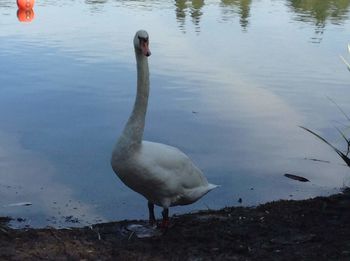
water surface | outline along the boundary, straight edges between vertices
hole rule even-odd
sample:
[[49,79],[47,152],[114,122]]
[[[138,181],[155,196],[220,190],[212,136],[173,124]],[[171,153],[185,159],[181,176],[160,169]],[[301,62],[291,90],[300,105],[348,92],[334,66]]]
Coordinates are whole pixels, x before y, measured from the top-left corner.
[[[149,60],[151,73],[151,92],[144,139],[164,143],[178,147],[192,158],[211,182],[222,186],[190,206],[172,208],[171,213],[180,213],[209,208],[214,209],[230,205],[240,205],[237,199],[242,198],[242,205],[253,205],[270,200],[285,199],[298,199],[333,193],[349,182],[349,170],[331,149],[297,126],[302,125],[311,128],[345,149],[342,142],[333,126],[341,126],[347,121],[327,97],[332,98],[346,112],[350,112],[349,91],[350,74],[340,59],[339,54],[350,60],[346,47],[350,40],[349,1],[234,0],[210,1],[63,1],[36,1],[33,21],[26,23],[18,22],[16,2],[3,0],[0,4],[0,72],[0,214],[24,219],[15,226],[72,226],[120,219],[147,218],[146,201],[121,183],[111,169],[109,161],[113,146],[130,113],[135,95],[135,65],[132,41],[135,31],[141,28],[147,29],[150,35],[152,55]],[[286,172],[308,178],[311,182],[301,183],[283,177]],[[11,204],[30,201],[31,206],[11,206]],[[328,163],[308,159],[324,160]]]

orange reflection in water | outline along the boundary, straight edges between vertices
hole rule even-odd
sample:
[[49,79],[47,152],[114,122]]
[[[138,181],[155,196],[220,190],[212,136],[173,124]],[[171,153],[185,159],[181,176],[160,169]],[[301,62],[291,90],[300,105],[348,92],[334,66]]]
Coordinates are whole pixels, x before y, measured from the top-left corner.
[[25,10],[27,9],[18,9],[17,12],[17,16],[19,21],[22,22],[30,22],[34,19],[35,15],[33,9]]
[[17,4],[19,9],[22,9],[29,10],[33,9],[34,4],[35,0],[17,0]]

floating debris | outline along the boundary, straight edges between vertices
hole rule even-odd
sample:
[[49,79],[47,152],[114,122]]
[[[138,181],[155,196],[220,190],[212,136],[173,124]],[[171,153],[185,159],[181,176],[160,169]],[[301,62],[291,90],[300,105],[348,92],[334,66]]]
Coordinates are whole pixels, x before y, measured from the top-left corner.
[[287,174],[284,174],[285,177],[295,180],[302,182],[307,182],[311,181],[303,177],[291,174],[285,173]]
[[313,158],[308,158],[306,157],[303,159],[317,162],[330,163],[330,161],[324,160]]
[[65,218],[65,222],[74,223],[80,223],[79,219],[74,217],[72,215],[70,216],[63,217]]
[[17,203],[14,203],[6,205],[3,206],[5,207],[11,207],[26,206],[30,206],[33,204],[30,202],[21,202]]

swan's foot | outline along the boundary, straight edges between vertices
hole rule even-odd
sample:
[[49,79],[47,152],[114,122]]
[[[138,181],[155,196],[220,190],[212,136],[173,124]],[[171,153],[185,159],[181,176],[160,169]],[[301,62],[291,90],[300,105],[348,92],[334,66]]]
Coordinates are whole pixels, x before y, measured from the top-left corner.
[[169,228],[169,223],[170,225],[169,218],[169,210],[168,208],[164,208],[162,212],[162,216],[163,218],[161,223],[159,224],[157,224],[157,223],[154,212],[154,205],[152,202],[148,201],[149,217],[149,225],[154,228],[157,227],[163,230],[165,230]]
[[170,223],[169,219],[165,220],[162,220],[162,221],[159,226],[160,229],[165,230],[169,228]]
[[161,228],[159,229],[165,230],[169,228],[169,223],[170,225],[169,218],[169,210],[168,208],[164,208],[162,212],[162,216],[163,218],[161,223],[159,227]]

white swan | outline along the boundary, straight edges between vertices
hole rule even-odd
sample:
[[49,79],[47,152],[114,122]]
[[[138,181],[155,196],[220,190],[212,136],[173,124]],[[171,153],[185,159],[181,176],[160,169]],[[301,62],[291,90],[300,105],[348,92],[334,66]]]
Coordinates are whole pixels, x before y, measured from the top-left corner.
[[202,173],[185,154],[178,149],[164,144],[156,143],[142,140],[149,93],[149,80],[148,57],[151,54],[149,50],[149,41],[148,32],[141,30],[136,33],[134,40],[134,45],[137,64],[137,94],[133,110],[123,131],[112,153],[111,164],[114,171],[121,180],[129,187],[142,195],[148,200],[149,216],[149,220],[151,224],[155,224],[154,204],[163,207],[162,215],[163,217],[162,226],[166,227],[169,221],[168,214],[168,209],[170,206],[191,204],[213,189],[217,187],[217,185],[210,184]]

